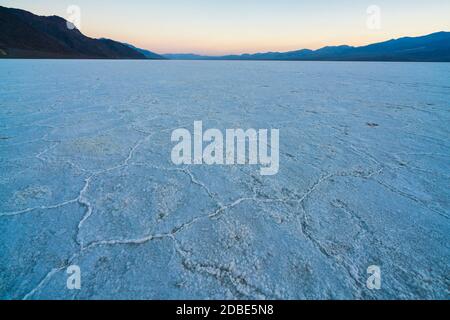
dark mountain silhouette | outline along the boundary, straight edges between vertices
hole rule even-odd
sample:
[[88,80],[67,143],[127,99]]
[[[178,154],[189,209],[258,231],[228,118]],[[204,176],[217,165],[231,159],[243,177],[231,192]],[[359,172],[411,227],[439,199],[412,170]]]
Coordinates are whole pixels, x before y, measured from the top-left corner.
[[65,58],[88,59],[148,59],[144,54],[124,44],[108,39],[93,39],[83,35],[80,31],[75,28],[70,30],[67,26],[67,21],[61,17],[55,16],[46,17],[42,16],[38,16],[23,10],[8,8],[0,6],[0,57],[5,58]]
[[191,54],[166,54],[165,56],[171,59],[194,60],[289,60],[312,61],[406,61],[433,62],[450,62],[450,32],[438,32],[429,35],[418,37],[406,37],[360,47],[344,46],[330,46],[315,50],[304,49],[295,51],[285,52],[273,52],[250,54],[218,56],[203,56]]

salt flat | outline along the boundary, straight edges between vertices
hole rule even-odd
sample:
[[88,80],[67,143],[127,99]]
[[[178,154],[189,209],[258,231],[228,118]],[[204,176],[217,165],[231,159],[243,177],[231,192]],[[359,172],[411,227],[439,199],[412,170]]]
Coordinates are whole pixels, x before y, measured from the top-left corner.
[[[388,299],[401,298],[448,299],[450,295],[450,64],[392,63],[165,61],[102,61],[0,60],[0,299],[307,299]],[[195,120],[210,128],[280,129],[280,168],[276,176],[260,176],[258,166],[175,166],[171,161],[171,132],[178,127],[191,129]],[[77,264],[81,271],[81,290],[66,289],[66,268]],[[381,290],[366,288],[367,268],[373,264],[381,268]]]

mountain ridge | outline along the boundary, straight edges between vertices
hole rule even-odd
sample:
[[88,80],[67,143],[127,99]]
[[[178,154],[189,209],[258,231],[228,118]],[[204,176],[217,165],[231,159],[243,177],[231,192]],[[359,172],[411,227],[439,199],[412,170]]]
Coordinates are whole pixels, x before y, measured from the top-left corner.
[[47,58],[70,59],[150,59],[141,52],[129,46],[110,39],[96,39],[85,36],[76,28],[71,29],[67,27],[68,22],[65,19],[58,16],[39,16],[24,10],[4,7],[0,5],[0,58]]
[[148,50],[140,48],[128,43],[123,42],[121,43],[139,52],[149,59],[167,59],[167,58],[163,56]]
[[450,32],[442,31],[419,37],[404,37],[371,44],[363,46],[350,46],[346,45],[332,46],[326,46],[316,50],[302,49],[285,52],[265,52],[250,54],[211,56],[192,54],[170,54],[160,55],[145,49],[138,48],[130,44],[103,38],[96,39],[85,36],[77,29],[68,29],[66,20],[58,16],[39,16],[24,10],[0,6],[0,58],[46,58],[69,59],[161,59],[184,60],[243,60],[306,61],[393,61],[416,62],[450,62]]
[[417,37],[404,37],[371,44],[363,46],[350,46],[346,45],[332,46],[326,46],[317,50],[303,49],[285,52],[266,52],[250,54],[215,56],[207,56],[192,54],[164,54],[164,56],[170,59],[189,60],[267,60],[290,61],[394,61],[417,62],[450,62],[450,32],[441,31],[434,33]]

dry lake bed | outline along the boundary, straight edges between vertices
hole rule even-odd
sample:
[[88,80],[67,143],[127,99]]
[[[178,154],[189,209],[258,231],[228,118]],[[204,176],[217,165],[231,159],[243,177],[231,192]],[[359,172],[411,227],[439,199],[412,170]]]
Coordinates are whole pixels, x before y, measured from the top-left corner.
[[[0,299],[449,299],[450,290],[450,64],[426,63],[158,61],[100,61],[2,60],[0,64]],[[192,129],[195,120],[210,128],[279,129],[279,173],[261,177],[258,166],[173,165],[171,134],[175,128]],[[81,289],[67,289],[68,266],[79,266]],[[381,272],[379,289],[367,288],[368,266],[377,266]]]

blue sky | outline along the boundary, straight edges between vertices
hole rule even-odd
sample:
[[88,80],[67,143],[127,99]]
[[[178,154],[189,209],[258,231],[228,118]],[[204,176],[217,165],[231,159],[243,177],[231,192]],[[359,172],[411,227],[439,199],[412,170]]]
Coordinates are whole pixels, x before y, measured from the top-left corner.
[[[130,0],[126,1],[100,0],[91,1],[85,0],[0,0],[0,5],[25,9],[41,15],[57,15],[68,18],[67,7],[71,5],[78,5],[81,10],[81,32],[92,37],[108,37],[116,40],[129,42],[138,46],[160,53],[184,53],[219,54],[270,51],[285,51],[306,48],[314,49],[327,45],[347,44],[352,45],[361,45],[403,36],[417,36],[439,31],[450,31],[450,0],[373,0],[369,1],[331,0],[326,1],[320,0],[309,1],[295,0],[158,0]],[[371,5],[377,5],[381,10],[381,29],[371,29],[367,27],[367,8]]]

